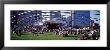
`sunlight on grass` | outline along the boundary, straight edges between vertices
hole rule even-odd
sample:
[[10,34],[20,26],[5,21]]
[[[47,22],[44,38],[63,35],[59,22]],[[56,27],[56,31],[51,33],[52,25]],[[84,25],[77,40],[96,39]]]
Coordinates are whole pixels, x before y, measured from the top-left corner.
[[38,36],[33,36],[33,34],[31,33],[24,33],[20,36],[22,37],[17,36],[15,33],[11,33],[11,40],[71,40],[78,39],[78,36],[72,35],[68,35],[71,37],[64,37],[61,35],[55,35],[54,33],[50,33],[38,34]]

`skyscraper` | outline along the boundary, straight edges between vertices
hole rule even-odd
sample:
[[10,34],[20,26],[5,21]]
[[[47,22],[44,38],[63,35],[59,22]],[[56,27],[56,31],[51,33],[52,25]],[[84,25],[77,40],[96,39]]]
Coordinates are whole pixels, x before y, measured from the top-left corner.
[[74,15],[74,20],[73,18],[74,22],[74,26],[80,27],[81,28],[90,26],[90,11],[88,10],[75,10],[74,13],[73,17]]
[[58,18],[58,19],[62,17],[61,16],[60,10],[50,10],[50,17],[51,19]]

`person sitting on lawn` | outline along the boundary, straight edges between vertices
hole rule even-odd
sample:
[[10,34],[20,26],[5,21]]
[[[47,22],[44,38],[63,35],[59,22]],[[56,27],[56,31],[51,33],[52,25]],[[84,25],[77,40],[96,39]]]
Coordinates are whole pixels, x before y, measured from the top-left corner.
[[21,30],[22,32],[21,28],[16,28],[15,33],[19,36],[21,36],[21,32],[22,34]]
[[63,33],[63,31],[61,29],[59,32],[59,35],[62,35]]
[[79,32],[79,29],[76,29],[76,33],[78,36]]
[[[38,29],[34,28],[32,28],[33,37],[34,36],[36,36],[37,35],[38,37]],[[37,33],[36,34],[36,32],[37,32]]]
[[92,37],[92,33],[88,33],[89,37],[88,39],[90,39],[91,41]]
[[63,32],[63,37],[67,37],[68,35],[68,30],[64,29]]
[[59,33],[58,29],[55,29],[55,35],[58,35]]

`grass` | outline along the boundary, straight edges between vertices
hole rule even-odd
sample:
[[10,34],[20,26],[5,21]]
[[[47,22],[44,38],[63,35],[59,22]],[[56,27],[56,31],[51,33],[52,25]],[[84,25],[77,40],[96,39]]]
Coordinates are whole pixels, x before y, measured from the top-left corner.
[[64,37],[61,35],[55,35],[54,33],[50,33],[38,34],[38,36],[33,36],[33,34],[31,33],[24,33],[20,36],[22,37],[17,36],[15,33],[11,33],[11,40],[73,40],[78,39],[80,38],[76,35],[69,35],[68,37]]
[[[79,39],[79,36],[81,35],[69,35],[68,37],[64,37],[61,35],[55,35],[55,34],[51,32],[42,34],[38,34],[38,36],[33,36],[33,34],[28,32],[29,33],[22,33],[21,37],[17,36],[15,33],[11,33],[11,40],[72,40]],[[100,35],[100,33],[97,33],[97,35]]]

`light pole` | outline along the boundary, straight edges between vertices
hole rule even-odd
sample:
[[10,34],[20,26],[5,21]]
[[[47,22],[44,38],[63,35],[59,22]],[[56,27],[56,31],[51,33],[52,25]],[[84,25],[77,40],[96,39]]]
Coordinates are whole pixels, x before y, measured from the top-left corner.
[[73,9],[71,12],[71,35],[72,33],[72,28],[73,26],[72,25],[74,24],[73,19]]

